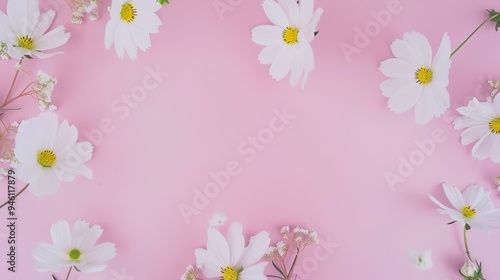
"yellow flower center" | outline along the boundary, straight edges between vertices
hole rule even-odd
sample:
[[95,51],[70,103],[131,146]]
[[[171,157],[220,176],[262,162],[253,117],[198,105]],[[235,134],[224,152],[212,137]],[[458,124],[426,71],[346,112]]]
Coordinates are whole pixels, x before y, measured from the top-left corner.
[[137,13],[136,9],[132,3],[128,2],[126,2],[122,7],[120,14],[122,20],[128,23],[132,23],[135,19],[137,15]]
[[226,267],[221,269],[222,277],[221,275],[221,280],[238,280],[239,278],[239,271],[238,271],[232,266],[228,266]]
[[76,249],[74,249],[69,252],[69,257],[72,258],[70,259],[75,261],[78,260],[80,258],[81,254],[80,250]]
[[433,73],[431,69],[424,67],[420,67],[415,73],[415,78],[417,81],[417,83],[425,85],[429,83],[433,80]]
[[38,153],[38,163],[44,167],[52,167],[56,162],[57,157],[55,153],[51,150],[45,149],[47,150],[43,150]]
[[493,133],[500,134],[500,117],[497,117],[489,122],[489,127],[491,132]]
[[283,40],[284,40],[286,44],[292,45],[296,43],[298,43],[298,35],[299,31],[297,28],[288,26],[290,27],[286,27],[286,28],[283,32]]
[[462,210],[462,212],[463,216],[469,219],[473,218],[476,214],[476,210],[472,208],[469,206],[465,206]]
[[34,41],[31,37],[27,36],[22,36],[18,39],[18,43],[19,47],[24,48],[30,50],[32,50],[34,47]]

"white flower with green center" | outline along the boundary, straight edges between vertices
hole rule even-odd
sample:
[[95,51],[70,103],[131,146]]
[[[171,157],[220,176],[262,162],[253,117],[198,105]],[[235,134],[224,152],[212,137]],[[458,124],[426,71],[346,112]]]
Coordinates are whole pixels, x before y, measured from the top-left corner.
[[298,3],[294,0],[264,0],[262,6],[267,16],[274,25],[264,25],[258,26],[252,29],[252,40],[256,43],[265,47],[260,53],[258,57],[260,64],[271,65],[269,72],[273,79],[278,81],[282,79],[290,72],[290,85],[295,86],[303,75],[302,88],[304,88],[306,82],[309,74],[314,68],[314,58],[311,43],[314,38],[317,25],[324,10],[319,8],[313,12],[314,4],[314,0],[302,0]]
[[500,99],[497,95],[492,102],[480,102],[475,98],[470,101],[467,107],[458,108],[457,110],[462,116],[454,120],[454,129],[465,129],[461,134],[461,143],[464,145],[468,145],[476,141],[472,149],[472,155],[479,160],[483,160],[489,157],[493,162],[500,163]]
[[451,53],[451,45],[449,36],[445,33],[442,39],[441,44],[433,61],[432,56],[432,50],[429,42],[422,34],[415,32],[406,32],[402,40],[398,39],[393,42],[391,46],[392,52],[395,58],[391,58],[382,62],[379,68],[384,75],[390,78],[379,85],[383,95],[389,98],[388,103],[389,108],[397,114],[405,112],[415,106],[415,116],[417,124],[424,124],[430,121],[434,117],[438,117],[444,113],[450,106],[450,99],[449,94],[446,88],[449,82],[448,76],[451,63],[450,57]]
[[7,4],[7,15],[0,11],[0,42],[6,43],[8,55],[13,58],[19,59],[25,56],[43,58],[47,58],[63,52],[52,53],[48,54],[42,51],[49,50],[64,45],[68,40],[71,34],[65,32],[65,27],[61,25],[47,32],[55,17],[55,13],[52,9],[45,13],[40,13],[38,0],[9,0]]
[[20,180],[29,183],[29,190],[37,196],[41,196],[55,193],[60,188],[60,181],[72,181],[77,175],[83,175],[91,180],[93,171],[83,163],[91,159],[93,147],[90,142],[76,142],[78,137],[78,131],[76,127],[70,126],[66,120],[59,124],[57,114],[49,112],[45,112],[31,119],[22,121],[18,129],[18,134],[16,135],[14,153],[20,164],[16,172]]
[[465,226],[466,224],[473,228],[477,228],[481,230],[488,231],[494,228],[499,228],[500,224],[500,209],[495,207],[490,199],[489,192],[486,192],[481,186],[473,184],[466,188],[462,193],[454,186],[448,183],[443,183],[443,189],[449,201],[455,209],[450,208],[444,205],[435,198],[429,195],[430,199],[441,208],[437,211],[442,214],[449,215],[453,221],[455,221]]
[[432,251],[429,249],[425,249],[422,253],[418,253],[418,252],[412,249],[408,249],[408,255],[411,260],[412,263],[414,268],[418,270],[428,270],[432,268],[433,267],[432,256]]
[[125,50],[128,55],[133,60],[137,58],[137,48],[145,52],[151,46],[150,33],[157,33],[161,24],[161,19],[155,14],[162,6],[155,0],[113,0],[110,9],[110,14],[111,18],[106,26],[105,35],[105,43],[106,49],[109,49],[114,41],[116,53],[123,59]]
[[208,278],[218,278],[222,280],[266,280],[264,273],[266,262],[256,263],[265,255],[270,243],[270,239],[267,232],[261,232],[251,238],[247,247],[245,247],[245,239],[242,233],[242,226],[238,223],[233,223],[230,228],[227,241],[220,232],[213,228],[208,228],[207,250],[203,249],[196,249],[195,252],[197,266],[201,266],[203,275]]
[[105,263],[115,257],[116,253],[115,244],[107,242],[96,245],[96,241],[102,235],[103,231],[100,226],[96,225],[90,227],[88,223],[79,219],[71,230],[67,221],[61,221],[51,226],[51,235],[53,244],[41,243],[37,244],[33,252],[33,256],[36,260],[35,269],[40,272],[48,271],[57,272],[73,267],[82,272],[96,272],[104,270],[106,267]]

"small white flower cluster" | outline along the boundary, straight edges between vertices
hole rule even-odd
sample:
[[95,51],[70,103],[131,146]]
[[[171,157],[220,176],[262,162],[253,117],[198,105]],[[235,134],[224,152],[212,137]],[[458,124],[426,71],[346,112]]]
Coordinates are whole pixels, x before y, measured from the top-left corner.
[[14,154],[14,150],[15,142],[14,138],[9,138],[9,132],[16,133],[19,125],[17,122],[13,122],[9,127],[5,128],[7,129],[0,134],[0,149],[1,153],[0,162],[5,164],[4,166],[8,165],[8,167],[0,167],[0,181],[6,176],[9,169],[18,167],[20,163],[16,158]]
[[3,60],[9,60],[10,58],[10,56],[8,54],[8,48],[6,43],[2,42],[0,42],[0,58]]
[[199,274],[202,269],[202,267],[201,266],[197,266],[195,267],[191,265],[186,266],[186,270],[182,276],[181,275],[181,280],[199,280],[198,275],[199,277]]
[[284,256],[286,252],[288,252],[291,246],[295,245],[300,252],[306,247],[313,244],[318,244],[319,240],[316,232],[310,229],[299,227],[295,227],[291,232],[289,226],[285,226],[279,231],[282,236],[283,240],[278,242],[275,246],[270,246],[264,255],[264,259],[268,259],[270,260],[276,257],[280,258]]
[[490,96],[487,97],[487,101],[489,102],[493,102],[495,96],[496,96],[500,89],[500,80],[489,80],[487,84],[493,88],[491,93]]
[[57,83],[57,79],[52,77],[49,75],[41,71],[38,71],[37,76],[37,80],[32,87],[36,94],[36,97],[39,103],[39,109],[42,111],[49,109],[51,112],[56,110],[57,108],[51,101],[51,96],[55,86]]
[[216,212],[212,215],[211,219],[207,221],[209,225],[209,226],[213,227],[222,226],[224,225],[227,219],[226,215],[222,212]]
[[88,14],[88,19],[92,21],[94,21],[98,19],[99,18],[99,14],[97,10],[98,5],[97,4],[97,0],[73,0],[74,7],[72,7],[72,17],[71,22],[75,24],[82,24],[85,14]]

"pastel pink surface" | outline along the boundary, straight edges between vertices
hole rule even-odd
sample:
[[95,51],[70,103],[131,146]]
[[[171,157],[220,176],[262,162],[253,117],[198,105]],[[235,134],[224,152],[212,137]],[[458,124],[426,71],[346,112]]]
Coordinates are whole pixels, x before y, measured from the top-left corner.
[[[270,232],[275,243],[282,225],[303,225],[316,229],[322,243],[339,243],[339,247],[318,260],[313,249],[306,251],[300,267],[304,279],[461,279],[457,271],[466,259],[459,225],[447,226],[449,218],[438,213],[428,194],[446,202],[440,183],[447,181],[462,189],[472,183],[480,183],[491,193],[495,204],[500,206],[500,200],[492,179],[498,175],[498,167],[489,160],[478,161],[471,156],[471,146],[460,145],[460,132],[451,128],[456,109],[475,95],[483,99],[489,92],[485,81],[498,76],[500,34],[489,23],[453,58],[449,86],[452,108],[445,116],[420,127],[415,124],[413,111],[398,115],[390,112],[378,86],[385,78],[378,69],[380,62],[391,57],[390,44],[407,31],[419,31],[429,39],[435,53],[444,32],[449,32],[453,49],[486,17],[486,9],[495,8],[490,1],[410,1],[316,1],[315,6],[325,10],[317,29],[321,31],[312,43],[316,65],[304,90],[289,87],[288,77],[278,83],[270,78],[268,66],[258,64],[257,56],[262,48],[251,41],[251,28],[269,23],[259,1],[229,1],[235,5],[220,17],[213,3],[229,3],[225,0],[195,1],[173,1],[158,12],[163,23],[158,34],[152,34],[152,47],[147,53],[140,52],[136,61],[118,59],[113,49],[104,49],[104,28],[109,17],[106,10],[110,1],[100,2],[101,19],[76,26],[70,23],[70,11],[63,1],[53,0],[41,4],[43,11],[52,6],[58,13],[53,27],[64,23],[72,35],[69,43],[59,49],[66,53],[49,59],[27,61],[33,78],[39,68],[59,79],[52,100],[59,108],[56,114],[79,128],[80,141],[90,140],[95,143],[94,157],[88,164],[94,171],[94,179],[77,178],[74,182],[64,183],[55,195],[39,198],[28,192],[17,198],[17,272],[8,272],[6,261],[0,262],[0,279],[51,279],[50,274],[34,271],[33,247],[40,242],[51,243],[50,226],[57,221],[82,219],[102,226],[104,233],[99,242],[116,242],[117,256],[105,271],[93,274],[74,273],[70,279],[119,280],[127,275],[140,279],[178,279],[187,265],[195,262],[194,249],[206,246],[207,219],[216,211],[226,212],[229,222],[241,221],[247,238],[263,230]],[[496,262],[500,257],[498,231],[490,234],[472,230],[468,235],[473,256],[483,262],[485,276],[489,279],[500,279]],[[210,174],[221,172],[235,161],[241,171],[204,206],[188,218],[181,216],[180,205],[192,206],[197,193],[214,180]],[[444,139],[403,181],[390,188],[384,176],[389,172],[396,174],[402,158],[407,159],[418,149],[416,141],[424,141],[440,131]],[[368,44],[347,58],[339,47],[343,43],[353,45],[357,27],[363,29],[374,22],[373,14],[394,4],[400,6],[387,25],[374,30]],[[294,115],[259,149],[249,150],[251,138],[267,132],[277,111]],[[433,250],[434,269],[424,272],[414,270],[406,254],[408,248]],[[7,121],[27,119],[39,113],[32,99],[15,103],[23,110],[6,113]],[[151,70],[169,74],[149,81],[158,83],[137,101],[124,100],[141,86]],[[12,79],[15,61],[0,62],[2,92],[6,91]],[[6,260],[7,242],[4,235],[0,240],[0,260]],[[110,131],[97,140],[95,133],[104,122]],[[6,210],[0,210],[0,224],[6,223]],[[5,12],[6,0],[0,0],[0,9]],[[17,89],[29,81],[25,74]],[[0,198],[5,199],[8,191],[1,191]],[[0,233],[6,233],[6,226],[0,226]],[[60,272],[57,279],[63,279],[65,272]],[[227,225],[220,229],[227,234]]]

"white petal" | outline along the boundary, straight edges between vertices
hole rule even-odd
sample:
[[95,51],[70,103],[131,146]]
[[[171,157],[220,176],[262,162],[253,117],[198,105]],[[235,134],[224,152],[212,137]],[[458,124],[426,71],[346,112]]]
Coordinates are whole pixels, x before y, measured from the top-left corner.
[[60,221],[52,225],[51,230],[51,235],[54,245],[57,249],[62,251],[64,252],[71,248],[71,233],[69,225],[67,221]]
[[266,46],[259,54],[258,58],[260,63],[263,64],[267,65],[272,64],[280,52],[283,48],[287,47],[284,42],[280,41],[272,45]]
[[288,19],[288,22],[289,26],[297,26],[299,22],[299,6],[295,0],[278,0],[278,4],[280,5]]
[[275,25],[284,29],[288,26],[289,26],[289,22],[285,13],[282,8],[278,3],[273,0],[265,0],[262,4],[265,13],[271,22]]
[[248,245],[245,249],[242,256],[241,263],[242,267],[247,267],[253,264],[262,258],[268,248],[270,244],[270,238],[268,232],[261,232],[251,238]]
[[105,263],[112,259],[116,256],[116,251],[115,244],[111,243],[102,243],[92,248],[88,251],[86,251],[81,255],[81,259],[85,261],[88,265],[83,266],[78,268],[84,272],[96,272],[104,270],[106,267]]
[[381,62],[379,69],[385,76],[393,78],[413,78],[414,80],[416,69],[409,62],[399,59],[395,58],[391,58]]
[[310,21],[312,17],[314,5],[314,0],[302,0],[299,2],[300,12],[298,24],[299,26],[303,26],[307,25]]
[[415,106],[420,99],[422,94],[423,89],[418,83],[413,83],[408,86],[400,90],[391,97],[388,101],[388,106],[390,110],[398,114],[408,111],[411,108]]
[[418,61],[420,62],[421,66],[430,67],[432,59],[432,49],[429,42],[426,37],[421,34],[417,32],[408,32],[404,34],[403,40],[407,41],[414,49],[417,56]]
[[36,50],[40,50],[40,51],[52,49],[63,45],[68,41],[70,37],[70,33],[66,33],[65,31],[65,27],[63,26],[59,26],[41,36],[42,37],[35,42],[35,46]]
[[462,194],[456,187],[449,183],[443,183],[443,189],[446,195],[446,196],[450,202],[457,210],[462,211],[463,207],[465,206],[464,201]]
[[220,232],[213,228],[208,228],[208,232],[207,249],[210,255],[214,258],[214,262],[218,264],[221,268],[230,265],[229,247],[227,242],[224,238],[220,233]]
[[43,170],[40,175],[38,179],[38,182],[36,182],[38,186],[36,193],[35,190],[31,189],[31,192],[35,194],[37,196],[41,196],[53,194],[60,188],[60,179],[55,175],[57,174],[53,171],[55,170]]
[[55,13],[54,10],[50,10],[45,13],[41,14],[36,26],[32,34],[32,38],[36,41],[46,32],[52,23],[55,17]]
[[256,27],[252,29],[252,41],[260,45],[266,46],[273,45],[283,40],[282,38],[282,34],[283,30],[280,28],[276,26],[272,25],[262,25]]
[[307,42],[309,43],[313,40],[315,36],[314,34],[317,30],[317,23],[318,25],[320,19],[323,12],[323,9],[319,8],[312,14],[311,20],[300,32],[299,30],[299,35],[303,34]]
[[242,225],[239,223],[233,223],[230,228],[228,238],[228,243],[230,258],[230,263],[234,266],[239,266],[240,259],[242,256],[243,251],[245,246],[245,240],[242,231]]
[[264,274],[264,270],[267,263],[263,262],[260,263],[252,266],[244,268],[240,275],[241,280],[267,280],[266,276]]
[[480,124],[482,125],[472,126],[464,130],[461,134],[461,144],[464,145],[468,145],[472,143],[477,141],[483,137],[485,137],[490,133],[489,130],[489,126],[486,124]]
[[196,263],[197,265],[202,267],[202,273],[203,273],[205,277],[211,278],[220,277],[221,275],[220,271],[223,266],[215,261],[216,261],[206,250],[202,249],[196,249],[195,251]]
[[60,271],[68,267],[63,265],[65,264],[67,257],[64,252],[52,245],[43,243],[40,243],[35,246],[35,248],[33,252],[33,256],[37,262],[35,265],[35,269],[39,272],[49,271],[56,272]]
[[[76,222],[73,228],[73,235],[76,242],[75,246],[81,250],[85,252],[89,251],[95,244],[98,238],[102,235],[103,231],[100,226],[95,225],[89,228],[86,222],[80,220]],[[85,228],[84,234],[80,235]]]
[[451,66],[450,53],[451,55],[451,45],[450,38],[446,32],[443,36],[440,46],[434,60],[432,64],[433,75],[437,78],[432,82],[444,87],[448,86],[449,80],[449,70]]
[[497,144],[499,136],[491,133],[486,136],[482,138],[473,146],[472,153],[474,157],[480,160],[483,160],[490,156],[490,155],[494,153],[494,149],[493,148],[499,144]]
[[412,45],[410,45],[407,41],[399,39],[396,39],[391,45],[391,49],[394,56],[399,59],[406,61],[411,64],[414,68],[415,69],[417,69],[422,66],[418,56],[415,51],[415,50]]
[[401,91],[413,86],[415,86],[416,82],[413,78],[391,78],[387,80],[386,80],[380,84],[380,88],[382,92],[383,95],[390,98],[391,97],[397,94]]
[[439,112],[435,105],[430,86],[424,86],[421,96],[415,107],[415,115],[417,124],[424,124],[428,122],[436,115],[443,112]]
[[137,47],[143,51],[144,51],[148,50],[151,46],[151,42],[149,33],[143,31],[139,28],[136,26],[132,25],[130,28],[131,35],[134,43]]
[[297,47],[299,47],[299,48],[296,52],[294,57],[290,72],[290,84],[291,86],[295,86],[298,82],[304,70],[306,62],[306,56],[310,53],[303,50],[308,47],[310,48],[309,44],[304,43]]
[[119,23],[120,22],[116,19],[110,19],[106,25],[105,30],[105,45],[106,49],[109,49],[114,41],[116,37],[116,30]]
[[289,73],[293,60],[293,51],[292,47],[284,47],[278,54],[278,55],[272,63],[269,71],[272,78],[278,81],[282,79]]

